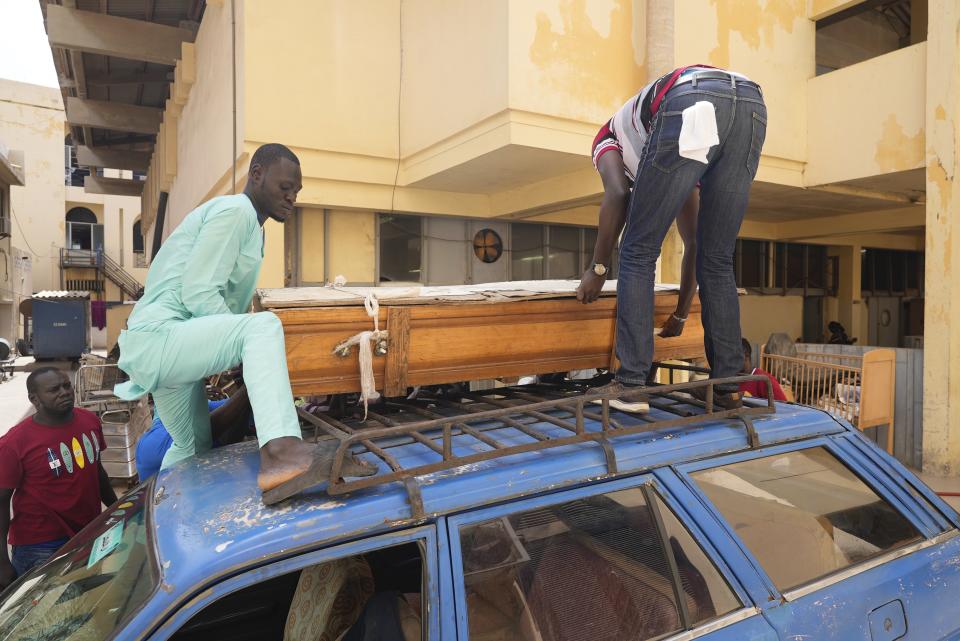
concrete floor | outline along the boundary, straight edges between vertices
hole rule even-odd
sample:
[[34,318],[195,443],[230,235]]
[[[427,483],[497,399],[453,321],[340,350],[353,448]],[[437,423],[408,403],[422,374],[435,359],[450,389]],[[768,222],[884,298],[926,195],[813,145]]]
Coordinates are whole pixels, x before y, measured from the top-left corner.
[[[4,382],[0,383],[0,436],[4,435],[9,429],[21,421],[24,417],[33,412],[33,408],[27,396],[26,387],[26,379],[30,372],[26,371],[16,371],[11,378],[7,378]],[[19,368],[28,366],[34,362],[32,357],[21,357],[15,360],[15,367]]]

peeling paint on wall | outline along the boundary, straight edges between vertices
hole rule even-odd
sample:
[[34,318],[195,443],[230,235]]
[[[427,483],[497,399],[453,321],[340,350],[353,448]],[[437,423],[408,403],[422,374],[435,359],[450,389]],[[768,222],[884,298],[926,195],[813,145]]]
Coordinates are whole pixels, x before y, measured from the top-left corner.
[[924,163],[924,153],[925,132],[922,127],[914,136],[908,136],[898,121],[896,114],[890,114],[883,123],[881,137],[876,146],[875,159],[880,169],[886,172],[898,171],[922,167]]
[[960,41],[960,5],[954,0],[929,0],[930,19],[927,44],[926,93],[928,109],[926,120],[927,139],[926,144],[926,278],[924,326],[925,338],[924,365],[923,452],[923,470],[934,474],[953,475],[960,473],[960,414],[957,407],[960,390],[957,349],[960,344],[960,327],[956,322],[956,301],[960,299],[957,280],[952,273],[952,260],[957,242],[957,205],[954,201],[958,165],[955,114],[960,93],[957,72],[960,61],[957,54]]
[[[948,173],[947,170],[939,156],[933,155],[927,169],[927,174],[928,190],[931,185],[936,187],[938,193],[940,206],[937,212],[937,220],[939,220],[941,212],[949,212],[951,207],[953,191],[953,176]],[[949,273],[949,265],[947,269]]]
[[709,53],[709,63],[715,66],[725,68],[730,65],[730,43],[731,33],[737,32],[752,49],[757,50],[762,44],[767,48],[775,45],[775,28],[778,27],[788,33],[792,33],[795,21],[806,16],[805,0],[710,0],[716,9],[717,46]]
[[[631,94],[623,95],[624,88],[618,83],[610,83],[610,71],[628,68],[630,75],[637,79],[631,91],[637,91],[647,80],[644,67],[636,62],[633,55],[629,57],[623,55],[623,42],[633,43],[633,8],[630,0],[615,0],[610,14],[609,33],[606,37],[599,31],[588,13],[587,0],[562,0],[559,7],[561,19],[558,25],[543,11],[536,15],[536,32],[529,51],[530,59],[542,73],[542,82],[548,84],[552,90],[568,94],[573,101],[589,103],[615,109]],[[616,74],[623,78],[623,71]]]

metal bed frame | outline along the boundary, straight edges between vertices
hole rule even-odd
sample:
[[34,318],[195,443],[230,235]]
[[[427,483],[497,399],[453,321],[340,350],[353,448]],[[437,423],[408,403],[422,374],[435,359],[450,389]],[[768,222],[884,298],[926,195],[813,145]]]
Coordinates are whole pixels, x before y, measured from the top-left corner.
[[[299,416],[315,428],[315,439],[323,434],[338,441],[328,481],[327,492],[333,496],[394,482],[403,482],[415,516],[421,519],[425,515],[418,477],[474,463],[581,443],[596,443],[604,453],[608,477],[619,473],[611,438],[703,423],[707,420],[733,419],[741,422],[746,430],[750,448],[758,447],[759,441],[752,418],[776,413],[770,381],[765,376],[739,376],[735,377],[650,386],[621,394],[587,390],[575,384],[548,388],[532,386],[544,396],[531,392],[531,387],[498,388],[481,392],[464,392],[456,395],[461,400],[452,400],[442,395],[432,395],[424,399],[434,406],[458,412],[452,417],[424,407],[425,403],[416,399],[388,400],[368,411],[366,420],[352,426],[330,414],[317,415],[298,409]],[[767,385],[767,399],[745,399],[744,406],[736,409],[720,409],[714,405],[714,386],[747,381],[761,381]],[[628,399],[645,396],[651,407],[669,414],[672,418],[659,418],[646,414],[632,415],[641,422],[635,425],[625,425],[610,415],[610,400],[614,398]],[[387,465],[391,471],[369,477],[341,479],[346,455],[371,453]],[[404,468],[388,449],[417,442],[441,457],[436,462]],[[454,437],[468,435],[490,449],[457,456],[453,450]],[[495,433],[504,429],[513,429],[531,438],[527,443],[511,444],[496,440]],[[702,368],[657,363],[657,367],[672,371],[705,372]],[[550,435],[533,427],[544,422],[562,429],[561,436]],[[705,388],[705,402],[677,394]],[[586,419],[599,423],[600,430],[586,428]],[[401,415],[414,415],[423,420],[399,421]],[[397,411],[393,417],[381,412],[383,408]],[[589,406],[599,400],[598,412]]]

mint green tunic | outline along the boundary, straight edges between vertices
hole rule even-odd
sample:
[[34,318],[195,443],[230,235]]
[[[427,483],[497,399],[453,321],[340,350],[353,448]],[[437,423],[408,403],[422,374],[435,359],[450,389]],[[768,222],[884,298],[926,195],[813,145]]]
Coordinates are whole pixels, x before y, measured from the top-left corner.
[[175,442],[164,459],[164,467],[212,446],[204,383],[204,378],[242,363],[260,444],[281,436],[300,436],[286,365],[282,326],[273,313],[248,314],[263,257],[263,232],[249,198],[243,194],[214,198],[191,212],[164,243],[149,268],[144,295],[137,303],[120,338],[120,367],[132,380],[114,388],[119,397],[131,400],[152,392],[162,421]]

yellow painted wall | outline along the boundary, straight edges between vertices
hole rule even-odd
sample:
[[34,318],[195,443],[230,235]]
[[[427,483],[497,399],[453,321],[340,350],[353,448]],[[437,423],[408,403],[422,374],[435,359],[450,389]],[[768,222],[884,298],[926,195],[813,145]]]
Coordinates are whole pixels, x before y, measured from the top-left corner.
[[263,288],[278,288],[283,287],[285,283],[284,230],[283,224],[271,219],[263,225],[264,235],[264,256],[262,261],[257,285]]
[[[246,117],[246,140],[261,142],[279,142],[304,148],[395,158],[397,149],[397,101],[399,82],[399,0],[330,0],[322,2],[304,2],[300,0],[273,0],[245,2],[244,22],[246,56],[244,65]],[[434,91],[443,91],[443,83],[438,81]]]
[[510,108],[598,124],[606,120],[647,82],[645,63],[645,2],[634,0],[587,0],[559,2],[555,0],[526,0],[509,3],[509,100]]
[[809,16],[811,20],[819,20],[863,2],[865,0],[809,0]]
[[[105,288],[103,298],[103,300],[110,301],[121,301],[121,290],[117,285],[108,279],[105,279]],[[96,299],[96,296],[92,297]]]
[[703,63],[744,73],[762,86],[768,111],[768,130],[763,152],[765,163],[769,163],[771,157],[796,161],[805,161],[806,149],[807,116],[806,81],[815,75],[814,49],[815,24],[807,19],[807,0],[675,0],[676,30],[676,65]]
[[330,211],[328,220],[327,257],[329,268],[328,281],[339,275],[344,275],[349,283],[373,283],[375,275],[375,236],[376,214],[369,212],[339,211]]
[[[195,43],[196,59],[196,79],[177,123],[177,175],[169,192],[165,230],[167,236],[191,210],[200,204],[214,186],[231,167],[233,148],[233,102],[231,44],[231,22],[230,1],[218,6],[213,3],[207,5]],[[238,97],[242,97],[245,30],[237,28]],[[238,154],[244,150],[239,141],[242,137],[246,107],[242,99],[237,100]],[[237,21],[242,21],[246,4],[243,0],[236,0]],[[276,101],[278,93],[265,90],[269,100]],[[265,60],[276,60],[271,56],[267,56]],[[224,193],[231,193],[228,185]],[[275,42],[281,40],[273,36]]]
[[[249,152],[262,142],[279,141],[292,146],[301,160],[304,176],[300,205],[343,209],[389,210],[484,217],[550,203],[550,190],[542,191],[535,202],[513,196],[527,166],[514,155],[464,171],[468,183],[421,187],[417,181],[445,172],[484,154],[503,149],[546,149],[561,155],[533,160],[534,167],[557,161],[556,176],[582,167],[590,172],[589,147],[595,128],[642,85],[643,26],[635,24],[645,3],[639,0],[610,0],[513,2],[494,0],[487,2],[410,0],[403,3],[403,61],[401,73],[400,1],[392,0],[335,1],[311,3],[282,0],[278,3],[246,3],[244,13],[244,142]],[[554,64],[544,57],[551,45],[563,52],[579,39],[572,65]],[[573,195],[577,199],[599,192],[594,176]],[[310,64],[275,65],[277,59],[301,60],[308,57]],[[539,170],[526,183],[552,176]],[[398,142],[404,156],[398,168]]]
[[776,332],[785,332],[794,340],[802,335],[802,320],[803,296],[773,296],[747,295],[740,297],[741,325],[741,334],[752,343],[765,343],[770,334]]
[[300,277],[303,282],[318,283],[326,282],[326,277],[324,269],[324,213],[323,209],[309,208],[303,208],[300,214],[300,245],[299,249],[300,267]]
[[446,0],[440,4],[433,0],[408,0],[403,3],[403,84],[401,148],[404,156],[420,151],[507,108],[508,100],[508,0]]
[[599,205],[589,205],[587,206],[565,209],[550,213],[527,218],[517,219],[516,222],[537,222],[597,226],[599,219]]
[[116,344],[120,331],[125,329],[127,320],[134,307],[134,304],[124,304],[107,307],[107,323],[106,330],[107,334],[106,341],[106,349],[109,351]]
[[11,150],[22,151],[24,156],[25,185],[10,187],[10,208],[13,220],[10,246],[24,251],[30,256],[33,286],[35,290],[59,289],[59,250],[64,244],[65,237],[64,208],[64,115],[60,90],[0,79],[0,142]]
[[[89,195],[92,197],[87,198],[83,187],[65,186],[65,192],[64,215],[72,209],[80,207],[90,210],[96,217],[97,223],[104,224],[104,210],[103,201],[101,195]],[[64,244],[66,241],[66,237],[64,237]]]
[[810,122],[818,124],[808,129],[809,157],[805,174],[806,185],[817,185],[919,168],[925,165],[925,136],[924,131],[925,101],[917,98],[925,94],[926,43],[920,43],[809,80],[807,100]]

